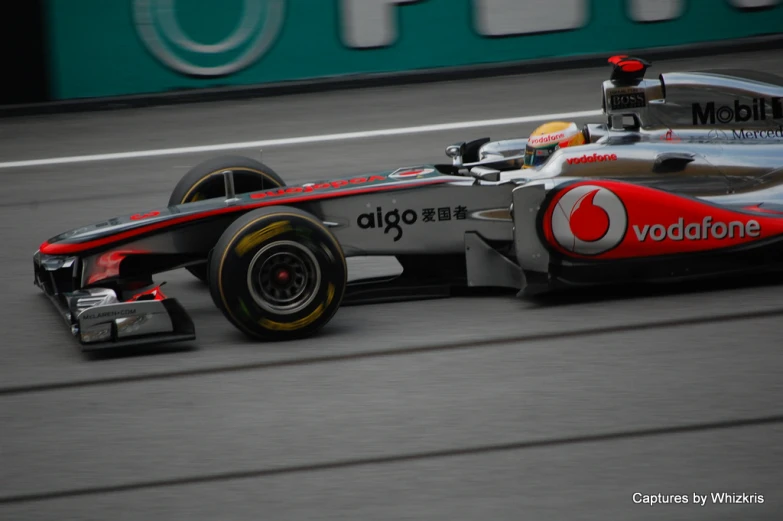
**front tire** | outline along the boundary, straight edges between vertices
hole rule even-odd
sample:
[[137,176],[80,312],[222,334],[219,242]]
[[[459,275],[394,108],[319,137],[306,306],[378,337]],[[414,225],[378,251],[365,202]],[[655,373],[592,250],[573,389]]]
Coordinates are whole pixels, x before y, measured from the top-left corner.
[[[234,176],[235,192],[241,194],[285,186],[284,182],[277,173],[261,162],[242,156],[225,155],[205,161],[192,168],[178,183],[173,190],[169,200],[168,206],[174,206],[207,199],[225,196],[225,184],[222,173],[227,170],[231,170]],[[201,281],[206,281],[208,271],[206,263],[185,268]]]
[[279,206],[252,211],[240,218],[227,228],[214,248],[208,267],[208,278],[211,296],[216,305],[236,327],[252,338],[260,340],[285,340],[305,337],[314,334],[329,322],[341,304],[347,281],[347,267],[342,249],[332,234],[317,218],[306,212],[291,207]]

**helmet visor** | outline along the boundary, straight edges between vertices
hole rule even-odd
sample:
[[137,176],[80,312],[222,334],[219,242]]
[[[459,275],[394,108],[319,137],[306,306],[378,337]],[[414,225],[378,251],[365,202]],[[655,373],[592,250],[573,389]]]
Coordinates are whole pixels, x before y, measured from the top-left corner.
[[557,148],[557,144],[545,147],[533,147],[529,145],[526,146],[524,162],[525,167],[530,168],[534,168],[543,165]]

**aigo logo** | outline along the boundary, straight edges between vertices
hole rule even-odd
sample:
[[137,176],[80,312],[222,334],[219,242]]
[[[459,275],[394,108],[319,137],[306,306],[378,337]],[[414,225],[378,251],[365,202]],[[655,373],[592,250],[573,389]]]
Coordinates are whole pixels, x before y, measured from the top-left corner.
[[408,209],[402,211],[395,209],[384,213],[382,207],[377,207],[375,213],[370,212],[361,214],[357,219],[357,224],[360,229],[369,229],[382,228],[384,234],[394,233],[394,242],[399,241],[403,235],[403,230],[401,224],[408,225],[412,225],[416,223],[418,219],[418,215],[416,211]]
[[[280,34],[285,16],[286,0],[233,0],[242,4],[242,11],[237,15],[238,23],[233,32],[216,43],[208,44],[197,42],[182,29],[173,0],[134,0],[134,22],[137,32],[147,49],[162,63],[171,69],[182,74],[198,77],[217,77],[231,75],[252,65],[267,53]],[[224,12],[226,2],[212,3]]]
[[607,188],[594,185],[580,185],[564,192],[555,204],[551,218],[551,226],[554,239],[560,246],[568,251],[582,255],[593,256],[602,254],[618,246],[623,240],[627,231],[628,218],[626,209],[619,197]]

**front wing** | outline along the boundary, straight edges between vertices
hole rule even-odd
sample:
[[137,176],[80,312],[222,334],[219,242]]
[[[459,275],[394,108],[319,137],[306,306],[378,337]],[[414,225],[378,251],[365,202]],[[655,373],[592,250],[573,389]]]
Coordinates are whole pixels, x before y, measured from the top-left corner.
[[113,289],[105,288],[76,289],[81,270],[81,260],[77,257],[50,256],[37,252],[34,256],[35,283],[49,298],[69,327],[71,332],[79,341],[83,351],[191,340],[195,339],[195,327],[190,317],[176,299],[163,297],[161,292],[149,292],[138,299],[123,302]]

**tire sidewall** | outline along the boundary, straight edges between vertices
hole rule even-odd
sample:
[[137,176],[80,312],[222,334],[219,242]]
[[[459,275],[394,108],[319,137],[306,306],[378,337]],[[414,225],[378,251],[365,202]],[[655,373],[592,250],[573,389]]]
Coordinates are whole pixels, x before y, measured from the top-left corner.
[[[216,194],[208,193],[202,198],[219,197],[224,194],[222,172],[229,170],[234,172],[236,193],[246,193],[285,186],[284,182],[277,173],[263,163],[241,156],[220,156],[206,161],[192,168],[179,182],[173,190],[169,200],[169,206],[174,206],[202,199],[195,197],[205,185],[214,184],[218,189]],[[254,186],[259,182],[261,186]]]
[[[214,249],[210,263],[210,286],[215,300],[230,320],[240,329],[253,337],[273,339],[298,338],[312,334],[329,321],[339,307],[345,290],[347,275],[344,255],[338,243],[327,229],[315,219],[298,212],[282,210],[250,219],[246,222],[236,223],[225,232],[226,242]],[[320,282],[314,290],[315,297],[302,309],[290,314],[279,314],[263,308],[253,296],[248,284],[248,271],[256,254],[266,247],[284,241],[291,241],[307,249],[315,258],[320,271]]]
[[[246,193],[285,186],[284,182],[279,175],[266,165],[253,159],[243,156],[226,155],[207,160],[191,168],[180,180],[171,193],[168,206],[175,206],[212,197],[218,197],[225,193],[222,172],[229,170],[234,172],[236,194]],[[205,282],[208,277],[208,270],[207,265],[199,264],[185,268],[198,279]],[[209,190],[198,199],[193,198],[206,186],[217,188],[217,190]]]

